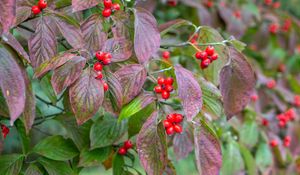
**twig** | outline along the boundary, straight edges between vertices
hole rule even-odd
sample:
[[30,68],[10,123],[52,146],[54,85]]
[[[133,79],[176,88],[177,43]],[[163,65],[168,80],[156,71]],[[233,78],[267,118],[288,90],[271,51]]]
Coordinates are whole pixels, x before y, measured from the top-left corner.
[[37,95],[35,95],[36,98],[44,103],[49,106],[49,105],[58,109],[62,111],[64,111],[64,109],[56,105],[52,104],[52,103],[45,100],[39,96]]

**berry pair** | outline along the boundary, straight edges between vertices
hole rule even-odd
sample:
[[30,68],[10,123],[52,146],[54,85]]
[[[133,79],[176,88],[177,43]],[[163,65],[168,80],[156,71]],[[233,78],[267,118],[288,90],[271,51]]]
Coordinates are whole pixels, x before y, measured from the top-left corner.
[[98,51],[97,53],[96,51],[96,55],[95,55],[98,61],[98,62],[95,63],[93,69],[94,67],[94,69],[97,73],[96,79],[102,80],[103,86],[105,92],[106,91],[109,89],[109,88],[107,83],[103,80],[102,79],[103,77],[103,75],[101,71],[102,71],[103,67],[103,66],[108,65],[112,62],[111,61],[112,55],[110,53]]
[[276,117],[278,121],[278,125],[280,128],[284,128],[289,121],[291,121],[295,120],[296,114],[294,110],[292,109],[290,109],[285,112],[277,115]]
[[36,15],[40,13],[41,11],[47,7],[47,1],[43,0],[39,0],[37,5],[32,6],[32,8],[31,9],[33,14]]
[[288,32],[292,25],[292,20],[290,19],[285,19],[283,25],[282,24],[282,29],[280,29],[284,32]]
[[265,5],[270,6],[271,6],[276,9],[279,8],[280,8],[281,4],[279,1],[275,2],[272,1],[274,0],[266,0],[264,1]]
[[112,0],[103,0],[103,2],[104,8],[102,12],[102,16],[108,18],[106,17],[110,17],[113,11],[117,11],[120,10],[120,5],[117,3],[112,3]]
[[6,125],[1,124],[2,135],[4,139],[5,139],[10,130],[9,129]]
[[283,140],[283,144],[285,147],[289,147],[291,142],[291,137],[289,136],[285,136]]
[[174,134],[175,132],[177,133],[181,133],[182,131],[183,130],[181,125],[180,124],[183,120],[183,115],[176,113],[171,114],[167,115],[166,119],[163,122],[164,128],[165,126],[166,132],[169,136],[170,135]]
[[210,63],[211,64],[214,61],[218,59],[218,55],[219,54],[215,53],[215,50],[213,46],[209,46],[204,50],[206,51],[200,51],[196,52],[195,57],[200,60],[201,60],[201,64],[200,65],[202,69],[204,69],[208,67]]
[[174,81],[172,77],[165,78],[159,77],[157,81],[158,85],[156,87],[155,85],[154,91],[159,94],[161,94],[161,97],[166,100],[167,99],[170,97],[170,92],[174,91],[173,90],[173,86],[172,85]]
[[133,146],[132,142],[130,140],[126,140],[128,141],[125,141],[122,147],[120,149],[119,147],[118,154],[123,155],[127,154],[128,150],[132,148]]

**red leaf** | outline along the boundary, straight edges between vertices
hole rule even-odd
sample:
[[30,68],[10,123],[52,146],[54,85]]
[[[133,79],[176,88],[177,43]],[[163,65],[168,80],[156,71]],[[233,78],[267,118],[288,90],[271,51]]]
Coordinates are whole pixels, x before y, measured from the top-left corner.
[[213,132],[213,131],[209,130],[208,126],[203,122],[202,121],[203,125],[199,126],[195,126],[194,134],[195,148],[196,162],[198,170],[200,174],[211,175],[219,175],[222,164],[222,153],[220,144],[217,138]]
[[104,44],[107,39],[107,35],[104,31],[103,33],[103,27],[102,25],[103,21],[100,15],[99,15],[96,14],[91,16],[87,19],[81,24],[81,30],[83,34],[84,39],[86,44],[84,45],[86,49],[88,49],[93,52],[95,52],[102,49],[102,48]]
[[0,44],[0,85],[2,92],[2,93],[6,100],[7,105],[9,109],[11,121],[11,125],[18,118],[23,111],[24,110],[25,102],[25,84],[23,75],[19,66],[15,60],[15,54],[8,50],[8,48]]
[[167,152],[166,137],[164,129],[161,123],[157,125],[158,112],[156,111],[151,114],[151,115],[144,124],[137,137],[137,149],[141,164],[149,175],[159,175],[163,173],[166,166],[168,160],[167,157]]
[[131,41],[124,38],[120,38],[116,39],[110,39],[106,41],[104,46],[103,51],[108,52],[110,52],[112,55],[112,62],[115,62],[124,61],[130,58],[132,54],[132,43]]
[[136,64],[132,64],[123,67],[117,71],[116,70],[115,74],[119,80],[123,88],[123,97],[124,104],[128,103],[129,102],[139,94],[146,80],[147,74],[146,70],[142,65]]
[[72,4],[73,12],[84,10],[95,6],[100,3],[101,3],[101,0],[72,0]]
[[135,52],[139,62],[140,63],[142,64],[148,62],[151,56],[157,52],[160,46],[160,33],[159,33],[156,20],[152,14],[144,9],[140,8],[136,8],[135,13],[135,22],[134,27],[135,25],[134,48]]
[[33,67],[36,68],[44,62],[55,56],[56,52],[57,43],[56,41],[56,37],[54,32],[49,24],[50,22],[48,17],[44,16],[39,19],[36,26],[36,30],[32,37],[30,38],[28,42],[30,57],[31,62]]
[[78,56],[75,56],[65,64],[57,69],[55,69],[53,75],[52,73],[51,83],[56,93],[56,94],[60,94],[64,89],[68,87],[78,79],[81,74],[86,62],[86,59],[82,57]]
[[16,9],[16,19],[14,25],[15,26],[16,26],[24,21],[30,17],[32,13],[31,11],[31,7],[35,4],[29,1],[31,0],[17,0],[16,5],[17,6]]
[[225,113],[229,119],[230,118],[243,110],[246,105],[247,105],[254,90],[256,82],[256,78],[255,73],[243,54],[239,52],[234,48],[230,48],[231,64],[226,66],[221,70],[220,75],[220,90],[223,97],[224,107]]
[[89,68],[85,70],[84,71],[78,80],[70,87],[69,92],[71,106],[77,120],[77,122],[80,126],[82,124],[91,118],[98,110],[103,102],[104,94],[103,86],[99,80],[95,79],[96,75],[95,72],[93,72],[91,68]]
[[191,139],[192,135],[190,133],[189,134],[187,129],[180,134],[176,134],[174,137],[173,141],[173,145],[174,153],[177,159],[178,160],[186,158],[189,154],[190,153],[192,152],[194,148],[192,138]]
[[178,95],[179,97],[182,101],[182,106],[188,121],[192,121],[192,120],[200,111],[202,107],[202,92],[200,86],[195,78],[192,73],[188,70],[184,68],[179,65],[175,65],[175,70],[176,78],[178,86]]
[[4,34],[5,33],[9,31],[9,30],[12,26],[14,24],[16,12],[16,0],[1,0],[0,7],[0,11],[1,13],[0,18],[0,22],[2,25]]

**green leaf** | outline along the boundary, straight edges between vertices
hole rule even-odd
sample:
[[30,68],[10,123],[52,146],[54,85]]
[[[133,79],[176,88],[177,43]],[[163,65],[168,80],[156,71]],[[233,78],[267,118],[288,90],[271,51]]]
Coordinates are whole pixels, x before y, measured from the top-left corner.
[[124,156],[118,155],[120,154],[115,154],[114,158],[113,159],[113,175],[123,175],[124,171],[124,164],[125,166]]
[[116,118],[112,116],[107,114],[97,120],[92,126],[90,133],[91,147],[92,149],[105,147],[110,145],[114,143],[120,139],[127,129],[127,126],[125,122],[118,122]]
[[28,153],[30,144],[30,140],[29,136],[27,136],[25,127],[22,121],[21,120],[17,120],[15,123],[17,129],[22,145],[23,154],[24,154]]
[[112,147],[109,146],[109,147],[98,148],[93,150],[88,150],[88,148],[85,148],[81,150],[79,163],[78,166],[84,167],[97,166],[101,164],[104,161],[108,159],[112,151]]
[[252,155],[251,153],[244,145],[240,144],[239,144],[240,151],[243,157],[245,164],[247,172],[248,175],[256,175],[258,173],[256,167],[255,160]]
[[246,145],[246,146],[251,148],[255,146],[258,141],[259,133],[259,129],[255,120],[247,119],[244,123],[240,131],[240,135],[239,137],[241,142]]
[[7,155],[1,155],[0,158],[0,174],[3,175],[15,175],[19,174],[19,173],[21,169],[23,164],[24,156],[21,154],[11,154]]
[[244,163],[242,156],[239,150],[239,145],[234,140],[230,140],[228,144],[226,146],[222,151],[223,155],[223,161],[222,170],[221,168],[222,175],[230,175],[237,174],[243,170],[245,166]]
[[75,174],[69,165],[65,162],[60,161],[56,161],[45,158],[39,158],[38,161],[41,165],[45,168],[49,175],[75,175]]
[[244,43],[240,41],[235,39],[231,39],[230,41],[229,39],[229,43],[233,45],[239,52],[242,52],[245,48],[247,45]]
[[129,118],[134,115],[140,111],[155,100],[156,99],[154,95],[151,93],[143,93],[137,97],[130,102],[130,103],[123,107],[118,118],[120,122],[121,120]]
[[78,155],[78,151],[76,147],[72,141],[68,139],[64,139],[62,136],[56,135],[58,136],[51,136],[46,138],[41,141],[33,148],[33,152],[37,153],[46,157],[50,159],[61,161],[65,161],[71,159],[77,155]]
[[163,24],[159,25],[159,28],[158,26],[161,36],[162,36],[170,31],[171,31],[182,26],[188,25],[192,25],[194,24],[189,21],[182,19],[177,19],[175,20],[169,21]]
[[43,174],[37,166],[33,164],[30,164],[28,168],[26,170],[24,175],[42,175]]
[[269,149],[269,145],[266,143],[260,143],[258,146],[257,150],[255,154],[255,161],[257,166],[261,172],[265,172],[266,169],[271,166],[273,162],[273,158],[271,150]]

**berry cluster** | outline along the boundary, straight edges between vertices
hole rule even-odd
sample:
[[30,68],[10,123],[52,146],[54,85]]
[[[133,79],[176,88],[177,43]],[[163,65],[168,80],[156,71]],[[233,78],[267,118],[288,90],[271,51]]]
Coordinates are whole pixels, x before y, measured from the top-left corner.
[[120,149],[119,147],[118,154],[123,155],[127,154],[128,150],[132,148],[133,146],[132,142],[130,140],[126,140],[128,141],[125,141],[122,147]]
[[283,32],[288,32],[290,29],[292,25],[292,20],[290,19],[285,19],[283,24],[280,28],[280,25],[277,23],[271,23],[268,28],[270,33],[273,34],[275,34],[279,32],[281,28],[282,33]]
[[32,8],[31,9],[33,14],[36,15],[40,13],[41,11],[47,7],[47,1],[43,0],[39,0],[37,5],[32,6]]
[[174,134],[175,132],[177,133],[181,133],[182,131],[183,130],[181,125],[180,124],[183,120],[183,115],[176,113],[171,113],[173,114],[168,114],[166,118],[163,122],[164,128],[165,126],[166,132],[169,136],[170,135]]
[[6,139],[6,137],[10,130],[9,129],[6,125],[1,124],[2,135],[4,139],[5,137]]
[[97,73],[96,79],[102,80],[103,85],[104,91],[106,92],[109,88],[108,84],[103,80],[102,79],[103,77],[103,75],[101,71],[102,71],[103,67],[103,66],[108,65],[112,62],[111,61],[112,55],[110,53],[98,51],[97,53],[96,51],[96,55],[95,55],[98,61],[98,62],[95,63],[93,69],[94,67],[94,69]]
[[276,85],[276,81],[272,79],[270,80],[266,83],[266,87],[270,89],[274,89]]
[[120,5],[117,3],[112,3],[112,0],[103,0],[103,2],[104,8],[102,12],[102,16],[108,18],[106,17],[110,17],[113,11],[117,11],[120,10]]
[[169,59],[170,57],[170,52],[169,51],[166,51],[162,52],[162,57],[165,59]]
[[296,107],[300,107],[300,95],[296,95],[295,97],[294,95],[294,104]]
[[294,110],[292,109],[290,109],[285,112],[277,115],[276,117],[278,121],[278,126],[281,128],[287,127],[286,126],[289,121],[291,121],[295,120],[296,114]]
[[154,87],[154,91],[159,94],[161,94],[161,97],[166,100],[167,99],[170,97],[170,92],[174,91],[173,90],[173,86],[172,85],[174,81],[172,77],[165,78],[159,77],[158,77],[157,81],[158,85]]
[[209,46],[204,50],[206,51],[200,51],[196,52],[195,57],[200,60],[201,60],[201,64],[200,65],[202,69],[204,69],[208,67],[210,63],[211,64],[214,61],[218,59],[218,55],[219,54],[215,53],[215,50],[213,46]]
[[270,6],[276,9],[279,8],[280,8],[281,4],[279,1],[275,2],[272,1],[274,0],[266,0],[264,1],[265,5]]

